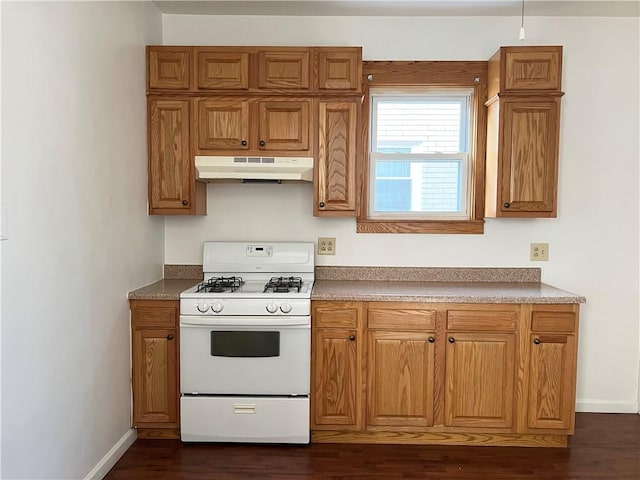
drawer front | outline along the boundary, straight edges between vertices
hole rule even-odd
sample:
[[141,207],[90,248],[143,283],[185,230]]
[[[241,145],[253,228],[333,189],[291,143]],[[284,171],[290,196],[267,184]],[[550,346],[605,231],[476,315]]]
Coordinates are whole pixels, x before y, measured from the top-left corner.
[[574,332],[576,328],[576,317],[574,313],[570,312],[557,312],[550,311],[546,312],[533,312],[532,317],[532,324],[531,329],[535,332]]
[[177,322],[178,302],[175,302],[175,306],[158,306],[146,305],[132,306],[131,316],[132,328],[155,327],[176,328]]
[[433,331],[436,327],[436,310],[408,309],[369,309],[367,317],[367,325],[369,329],[388,330],[426,330]]
[[510,311],[498,310],[494,311],[484,310],[448,310],[447,315],[447,330],[470,330],[493,331],[515,331],[517,318],[516,311]]
[[192,442],[210,441],[221,442],[297,443],[309,444],[309,399],[305,397],[296,398],[266,397],[196,397],[182,396],[181,401],[181,441]]
[[312,325],[317,328],[358,328],[358,319],[360,315],[361,308],[359,304],[346,302],[327,302],[327,303],[312,304]]

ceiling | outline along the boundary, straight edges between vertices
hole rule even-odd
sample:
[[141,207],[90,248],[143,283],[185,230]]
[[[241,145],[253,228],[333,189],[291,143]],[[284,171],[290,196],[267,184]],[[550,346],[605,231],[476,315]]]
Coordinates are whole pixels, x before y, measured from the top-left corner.
[[[298,0],[286,1],[278,0],[254,1],[228,0],[224,1],[210,0],[193,1],[189,0],[154,0],[161,13],[170,14],[214,15],[260,15],[291,16],[520,16],[522,7],[522,0],[469,0],[465,1],[451,0],[434,1],[428,0],[404,0],[390,1],[350,0],[338,1],[316,0]],[[569,0],[561,1],[525,0],[525,15],[530,16],[577,16],[640,17],[640,1],[623,1],[607,0],[601,1]]]

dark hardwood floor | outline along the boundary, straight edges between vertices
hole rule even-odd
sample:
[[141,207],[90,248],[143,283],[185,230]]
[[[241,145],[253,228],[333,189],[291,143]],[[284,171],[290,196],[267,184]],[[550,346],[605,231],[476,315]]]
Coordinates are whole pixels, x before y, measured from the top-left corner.
[[215,479],[233,480],[256,479],[272,480],[281,479],[454,479],[464,480],[533,479],[555,480],[576,479],[640,480],[640,415],[626,414],[577,414],[575,434],[568,449],[550,448],[481,447],[390,445],[314,444],[306,446],[290,446],[231,444],[184,444],[177,440],[137,440],[105,478],[109,480],[164,479],[168,480]]

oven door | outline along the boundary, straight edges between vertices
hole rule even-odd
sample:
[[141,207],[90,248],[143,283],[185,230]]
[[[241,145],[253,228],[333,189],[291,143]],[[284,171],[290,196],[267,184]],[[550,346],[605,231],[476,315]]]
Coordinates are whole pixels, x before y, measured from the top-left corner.
[[180,367],[181,389],[182,394],[219,395],[309,395],[310,388],[310,317],[224,317],[180,316]]

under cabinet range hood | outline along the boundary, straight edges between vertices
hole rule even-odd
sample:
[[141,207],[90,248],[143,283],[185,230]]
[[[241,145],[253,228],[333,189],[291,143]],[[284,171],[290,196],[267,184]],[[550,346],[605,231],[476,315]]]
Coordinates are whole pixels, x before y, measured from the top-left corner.
[[313,181],[313,157],[257,157],[251,156],[247,157],[237,156],[195,156],[195,165],[198,179],[208,181],[231,179],[251,181]]

